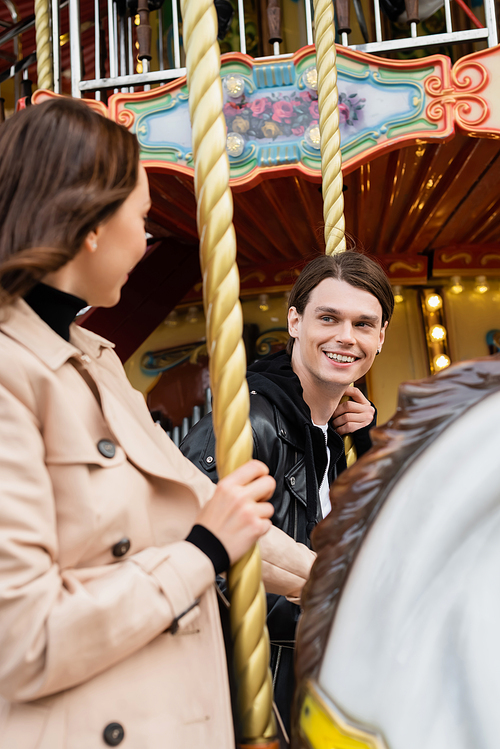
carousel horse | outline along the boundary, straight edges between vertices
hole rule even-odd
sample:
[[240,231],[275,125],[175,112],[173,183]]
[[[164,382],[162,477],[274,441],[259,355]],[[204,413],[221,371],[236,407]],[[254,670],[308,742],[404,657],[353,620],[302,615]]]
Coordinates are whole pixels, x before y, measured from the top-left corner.
[[318,555],[304,597],[304,614],[299,627],[296,664],[298,680],[293,747],[314,749],[498,749],[500,742],[499,718],[500,681],[500,354],[459,364],[428,379],[402,385],[396,414],[386,425],[372,431],[373,448],[335,482],[331,492],[332,512],[314,531],[314,545]]

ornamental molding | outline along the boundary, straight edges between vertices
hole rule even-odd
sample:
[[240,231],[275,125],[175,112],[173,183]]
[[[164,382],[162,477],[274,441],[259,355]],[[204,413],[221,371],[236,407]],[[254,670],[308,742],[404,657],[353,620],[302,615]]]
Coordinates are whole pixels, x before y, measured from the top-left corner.
[[[340,128],[343,171],[348,173],[384,153],[404,146],[445,141],[453,136],[457,128],[475,137],[500,138],[500,99],[494,85],[500,78],[500,45],[462,58],[452,67],[449,57],[437,55],[409,61],[386,60],[339,46],[337,52]],[[224,94],[224,112],[228,129],[228,153],[232,187],[234,191],[246,190],[269,177],[301,174],[315,183],[321,181],[321,174],[314,46],[306,46],[286,60],[255,60],[247,55],[231,53],[222,57],[221,72]],[[159,173],[178,173],[194,178],[186,77],[149,91],[113,94],[106,105],[93,100],[84,100],[95,110],[132,130],[139,140],[142,160],[148,171]],[[34,104],[56,93],[38,90],[33,97]]]

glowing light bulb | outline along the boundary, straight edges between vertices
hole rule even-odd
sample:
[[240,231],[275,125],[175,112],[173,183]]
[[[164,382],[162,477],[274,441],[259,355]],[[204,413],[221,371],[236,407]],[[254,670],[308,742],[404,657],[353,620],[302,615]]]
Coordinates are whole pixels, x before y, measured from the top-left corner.
[[454,276],[450,279],[451,281],[450,292],[456,295],[457,295],[463,292],[463,288],[464,288],[461,282],[461,277],[459,276]]
[[226,150],[229,156],[235,158],[239,156],[243,153],[245,146],[245,140],[239,133],[231,132],[227,134],[226,143]]
[[476,284],[474,288],[474,291],[480,294],[484,294],[489,290],[489,286],[487,282],[486,276],[482,275],[481,276],[477,276],[475,280]]
[[224,87],[229,97],[235,99],[240,97],[244,94],[245,88],[245,82],[242,76],[236,74],[232,74],[224,77],[223,82]]
[[190,306],[187,313],[186,318],[186,322],[195,324],[194,323],[198,322],[199,317],[198,313],[199,313],[198,307],[194,306]]
[[439,325],[434,325],[429,332],[431,339],[436,342],[443,341],[446,337],[446,330],[443,326]]
[[175,327],[178,323],[178,314],[176,310],[174,308],[168,315],[164,322],[164,324],[168,327]]
[[311,66],[304,71],[303,76],[303,81],[305,85],[309,90],[313,91],[317,91],[317,83],[318,79],[317,74],[317,70],[315,66]]
[[441,296],[437,294],[430,294],[426,299],[426,305],[429,310],[434,311],[438,310],[442,308],[443,302]]
[[451,360],[448,356],[444,354],[440,354],[435,357],[433,361],[435,370],[437,371],[442,370],[446,368],[451,364]]
[[399,304],[403,302],[404,301],[403,290],[401,286],[397,285],[393,287],[394,298],[395,304]]
[[259,295],[259,307],[260,311],[265,312],[269,310],[269,298],[268,294],[263,294]]
[[319,124],[316,122],[314,122],[309,125],[304,134],[304,138],[310,147],[316,150],[320,150],[320,135]]

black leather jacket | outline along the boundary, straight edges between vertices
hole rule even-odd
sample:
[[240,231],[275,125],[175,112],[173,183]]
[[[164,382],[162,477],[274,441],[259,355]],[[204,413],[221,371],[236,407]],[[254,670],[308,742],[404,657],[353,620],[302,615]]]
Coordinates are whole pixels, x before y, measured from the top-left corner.
[[[254,443],[253,457],[265,463],[276,482],[276,489],[271,501],[275,509],[272,522],[295,540],[310,546],[310,542],[307,532],[306,507],[307,503],[306,460],[305,436],[302,429],[288,419],[264,396],[253,390],[250,397],[250,414]],[[187,436],[181,445],[181,451],[188,458],[213,481],[217,481],[215,450],[215,440],[210,413],[196,425]],[[330,462],[329,474],[330,484],[337,474],[346,467],[342,441],[333,430],[329,430]],[[321,519],[319,499],[318,495],[317,502],[316,523]],[[320,449],[325,452],[322,432]]]
[[[310,531],[321,518],[319,488],[327,466],[324,432],[312,424],[310,410],[303,400],[300,382],[292,370],[289,356],[283,351],[265,358],[251,366],[247,375],[250,392],[250,416],[254,444],[253,457],[265,463],[276,481],[276,489],[271,501],[275,509],[272,522],[296,541],[310,546]],[[275,700],[285,725],[289,726],[291,701],[294,687],[293,652],[296,625],[300,614],[300,608],[281,596],[267,595],[268,610],[267,623],[271,641],[271,666],[273,673]],[[217,479],[215,444],[211,414],[207,414],[189,433],[180,446],[181,451],[215,483]],[[328,445],[330,449],[329,482],[333,482],[338,474],[346,467],[343,440],[330,425],[328,432]],[[368,432],[376,420],[369,426],[354,433],[353,437],[359,456],[372,447]]]
[[[271,501],[275,509],[272,522],[295,540],[310,546],[310,529],[308,525],[308,500],[310,518],[313,526],[322,519],[319,498],[319,489],[327,464],[324,434],[321,429],[313,426],[309,410],[302,397],[301,383],[293,372],[288,355],[283,351],[265,358],[249,368],[247,377],[250,389],[250,416],[254,444],[253,457],[265,463],[276,482],[276,489]],[[181,445],[181,451],[214,482],[218,481],[215,454],[215,440],[210,413],[194,426]],[[343,440],[330,425],[328,432],[328,445],[330,450],[329,485],[346,466]],[[370,426],[357,431],[353,436],[359,457],[372,446],[368,432],[374,422]],[[315,464],[308,470],[308,459]]]

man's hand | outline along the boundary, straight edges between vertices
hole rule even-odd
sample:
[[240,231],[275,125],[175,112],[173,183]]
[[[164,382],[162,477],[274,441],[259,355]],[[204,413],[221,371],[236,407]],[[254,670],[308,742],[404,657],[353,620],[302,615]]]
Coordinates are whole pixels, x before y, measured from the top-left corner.
[[350,434],[358,430],[371,424],[375,414],[375,409],[359,389],[351,386],[348,386],[345,391],[344,396],[348,396],[351,399],[339,404],[332,417],[332,424],[337,433],[342,436],[346,434]]

